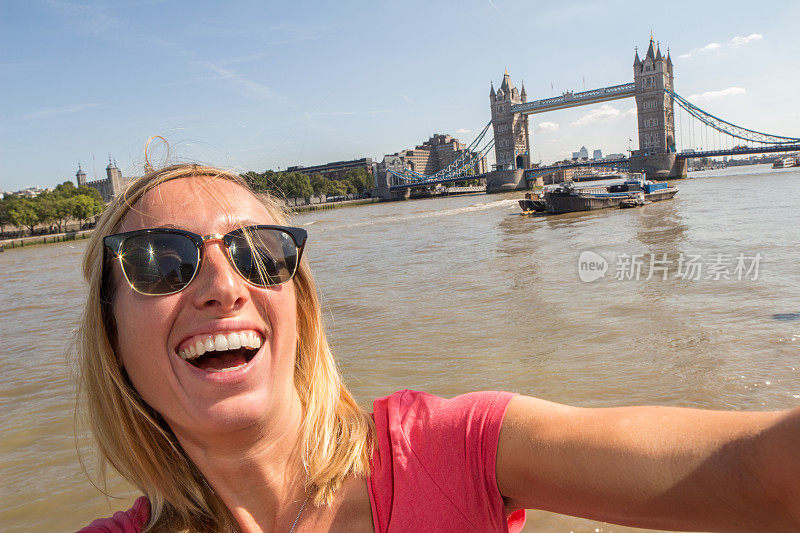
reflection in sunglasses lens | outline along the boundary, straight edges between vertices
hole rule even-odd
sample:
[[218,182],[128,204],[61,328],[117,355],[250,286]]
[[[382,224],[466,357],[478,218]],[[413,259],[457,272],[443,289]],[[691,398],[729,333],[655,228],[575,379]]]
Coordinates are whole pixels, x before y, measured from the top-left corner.
[[180,290],[192,279],[198,264],[198,251],[194,242],[188,237],[175,234],[145,234],[128,238],[124,243],[121,252],[123,270],[129,281],[137,291],[147,294],[166,294]]
[[239,233],[231,239],[230,251],[235,265],[245,279],[254,284],[262,286],[276,285],[288,281],[292,276],[296,266],[297,248],[291,236],[284,231],[271,229],[246,230],[252,243],[252,249],[245,235]]

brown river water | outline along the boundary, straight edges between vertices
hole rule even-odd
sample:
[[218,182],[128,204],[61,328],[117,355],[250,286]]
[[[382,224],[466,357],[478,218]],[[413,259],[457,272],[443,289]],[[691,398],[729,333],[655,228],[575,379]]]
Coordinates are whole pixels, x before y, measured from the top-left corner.
[[[760,165],[699,173],[675,183],[681,189],[675,199],[629,210],[610,210],[545,217],[522,217],[516,200],[523,194],[478,195],[381,204],[301,214],[295,221],[309,230],[307,255],[317,276],[332,343],[350,387],[362,403],[408,387],[446,396],[482,389],[503,389],[584,407],[653,404],[725,409],[773,410],[800,406],[800,169],[775,170]],[[110,478],[111,500],[101,494],[82,471],[76,447],[74,366],[70,346],[85,294],[78,267],[85,241],[10,250],[0,255],[0,419],[3,428],[0,443],[0,528],[4,531],[70,531],[131,504],[134,493],[123,482]],[[529,513],[526,531],[629,532],[640,530],[535,511]],[[93,456],[79,437],[81,453],[90,472],[95,472]]]

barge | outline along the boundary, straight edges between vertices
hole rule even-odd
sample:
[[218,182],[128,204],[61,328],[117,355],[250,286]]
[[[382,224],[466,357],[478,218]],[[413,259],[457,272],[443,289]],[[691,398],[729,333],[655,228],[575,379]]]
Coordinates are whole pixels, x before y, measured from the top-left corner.
[[623,179],[605,185],[579,186],[572,182],[566,182],[545,189],[538,194],[528,193],[525,198],[519,201],[524,214],[537,212],[553,214],[600,209],[628,207],[634,207],[656,201],[671,199],[677,194],[678,188],[669,186],[666,182],[655,182],[647,180],[642,175],[632,178]]

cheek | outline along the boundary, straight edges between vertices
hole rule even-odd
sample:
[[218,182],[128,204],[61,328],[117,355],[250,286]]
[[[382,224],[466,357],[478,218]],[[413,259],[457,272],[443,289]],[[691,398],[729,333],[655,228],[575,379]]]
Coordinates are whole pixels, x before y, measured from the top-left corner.
[[273,341],[279,344],[276,348],[293,353],[297,342],[297,303],[293,285],[282,286],[281,291],[266,293],[264,301],[267,315],[272,332]]
[[166,353],[168,321],[164,310],[155,301],[149,302],[135,301],[136,297],[131,295],[129,291],[122,289],[123,294],[119,295],[113,308],[117,327],[117,340],[120,363],[125,369],[133,385],[142,397],[150,403],[150,389],[159,387],[158,376],[165,376],[163,365],[169,365],[169,359]]

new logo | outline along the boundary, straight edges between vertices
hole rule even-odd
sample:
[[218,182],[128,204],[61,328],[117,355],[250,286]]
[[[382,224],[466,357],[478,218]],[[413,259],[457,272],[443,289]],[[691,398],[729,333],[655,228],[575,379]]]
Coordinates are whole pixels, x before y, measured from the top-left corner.
[[581,281],[586,282],[592,282],[603,277],[608,269],[608,263],[604,257],[593,251],[588,250],[581,252],[578,261],[578,274]]

